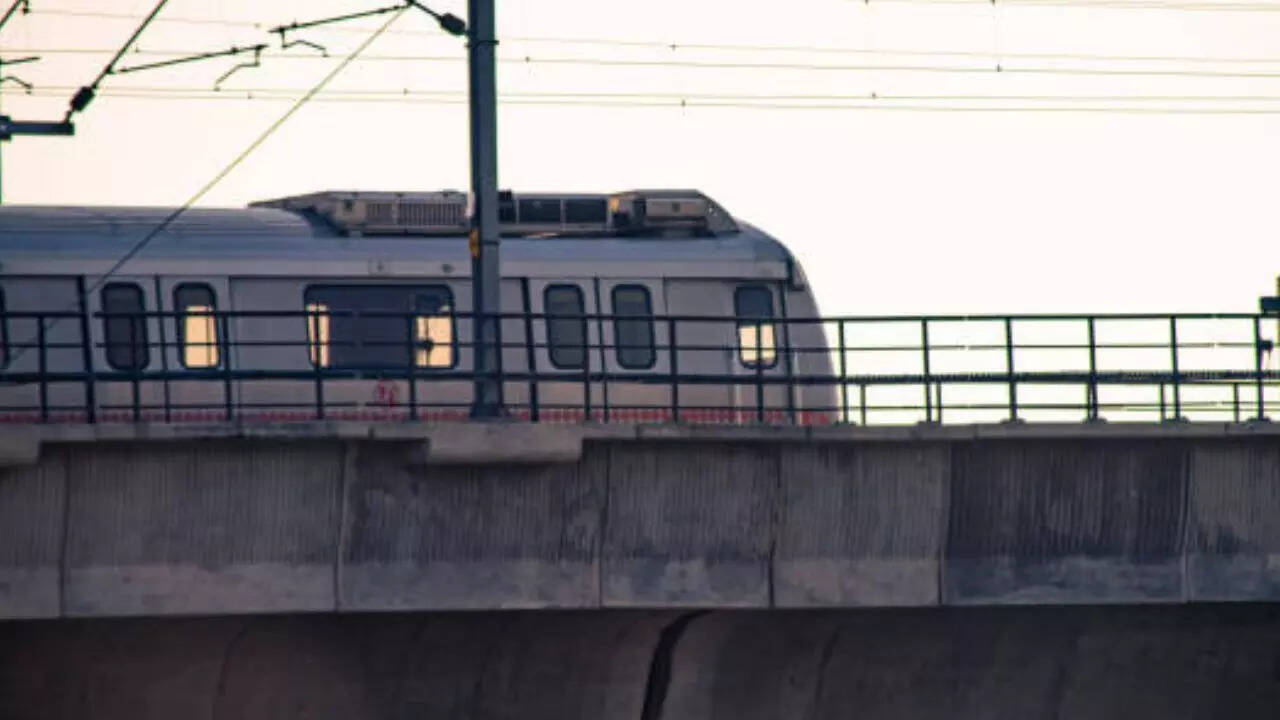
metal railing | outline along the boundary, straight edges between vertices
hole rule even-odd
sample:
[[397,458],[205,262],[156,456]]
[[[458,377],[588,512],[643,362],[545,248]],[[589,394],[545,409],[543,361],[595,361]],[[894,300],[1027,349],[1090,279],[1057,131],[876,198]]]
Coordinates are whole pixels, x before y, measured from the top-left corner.
[[[506,313],[500,315],[502,362],[496,372],[511,418],[533,421],[851,424],[962,423],[1011,421],[1186,420],[1250,421],[1267,418],[1269,407],[1280,407],[1280,374],[1273,367],[1274,317],[1249,314],[949,316],[898,316],[753,319],[721,316]],[[0,312],[5,341],[0,360],[0,421],[61,422],[324,419],[354,417],[410,421],[466,418],[476,374],[471,368],[467,312],[449,315],[453,366],[421,367],[418,351],[432,347],[414,338],[418,313],[326,311],[325,316],[357,323],[379,323],[379,333],[327,338],[328,353],[355,349],[364,362],[313,364],[307,327],[315,312],[222,311],[202,314],[216,327],[217,366],[184,368],[179,359],[190,338],[177,339],[182,313],[107,314]],[[130,330],[127,357],[145,356],[149,362],[122,368],[105,366],[104,324],[108,318],[124,318]],[[619,343],[618,322],[648,324],[650,343]],[[578,367],[554,367],[550,361],[551,345],[585,357]],[[641,350],[654,361],[647,369],[621,366],[618,352]],[[580,329],[581,337],[551,337],[568,321]],[[405,332],[386,333],[397,322]]]

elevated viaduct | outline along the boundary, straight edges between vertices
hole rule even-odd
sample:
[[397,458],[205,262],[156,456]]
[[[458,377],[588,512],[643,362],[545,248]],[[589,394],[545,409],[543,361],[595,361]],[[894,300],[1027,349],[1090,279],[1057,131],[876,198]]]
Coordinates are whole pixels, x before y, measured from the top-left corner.
[[274,426],[107,425],[10,428],[0,444],[0,717],[682,718],[973,717],[1274,717],[1280,701],[1280,495],[1280,430],[1270,424],[1033,425],[800,428],[306,423]]

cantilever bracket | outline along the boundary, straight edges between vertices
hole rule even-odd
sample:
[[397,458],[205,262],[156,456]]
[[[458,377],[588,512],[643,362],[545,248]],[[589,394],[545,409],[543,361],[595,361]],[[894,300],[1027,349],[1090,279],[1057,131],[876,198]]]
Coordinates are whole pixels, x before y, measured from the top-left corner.
[[7,75],[3,76],[0,76],[0,85],[7,81],[14,83],[22,87],[27,94],[31,94],[33,89],[33,84],[29,83],[14,75]]
[[221,90],[220,86],[226,79],[239,70],[243,69],[260,67],[261,63],[260,61],[262,50],[266,47],[262,45],[258,45],[253,48],[253,61],[238,63],[214,81],[213,90]]
[[0,141],[6,141],[17,135],[74,135],[74,125],[70,122],[24,121],[14,121],[10,116],[0,115]]
[[281,46],[281,50],[286,50],[291,47],[300,46],[310,47],[320,52],[321,56],[328,57],[327,47],[305,39],[297,39],[285,41],[284,35],[285,31],[281,30],[279,31]]

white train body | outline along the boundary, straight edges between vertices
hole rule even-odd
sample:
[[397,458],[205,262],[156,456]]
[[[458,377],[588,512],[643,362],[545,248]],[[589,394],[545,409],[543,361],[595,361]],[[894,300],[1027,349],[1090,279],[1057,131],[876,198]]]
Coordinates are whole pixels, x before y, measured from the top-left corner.
[[[0,417],[11,422],[134,419],[207,422],[227,419],[278,421],[316,417],[319,404],[326,418],[463,418],[471,401],[471,260],[466,233],[466,196],[447,193],[395,194],[322,193],[240,209],[187,210],[117,270],[111,269],[172,211],[159,208],[0,206]],[[701,194],[661,192],[590,196],[518,196],[505,207],[502,252],[502,363],[504,400],[515,416],[555,420],[665,421],[678,404],[683,422],[752,422],[762,400],[772,421],[827,422],[835,417],[835,388],[802,380],[831,374],[831,359],[821,324],[788,322],[818,315],[800,269],[782,244],[754,227],[737,223]],[[382,320],[358,315],[398,309],[422,313],[405,319],[403,335]],[[683,379],[673,393],[670,327],[677,326],[676,371]],[[575,310],[594,319],[546,321],[543,314],[573,315]],[[744,330],[743,311],[770,318]],[[670,316],[714,316],[725,321],[669,320]],[[619,211],[648,202],[647,214]],[[33,318],[30,313],[66,313],[59,317]],[[106,313],[147,312],[133,319]]]

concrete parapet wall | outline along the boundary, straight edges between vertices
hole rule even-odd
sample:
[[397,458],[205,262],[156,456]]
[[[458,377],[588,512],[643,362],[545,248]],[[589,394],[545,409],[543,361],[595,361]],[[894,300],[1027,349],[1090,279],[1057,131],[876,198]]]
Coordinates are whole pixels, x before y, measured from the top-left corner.
[[0,618],[193,615],[277,612],[630,607],[671,608],[820,608],[949,605],[1171,603],[1280,599],[1280,433],[1269,426],[1064,427],[1057,436],[1043,427],[851,429],[525,427],[513,448],[486,453],[500,433],[453,428],[438,438],[430,427],[317,425],[245,430],[222,428],[51,428],[46,436],[26,433],[0,469]]

